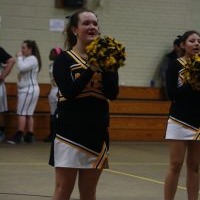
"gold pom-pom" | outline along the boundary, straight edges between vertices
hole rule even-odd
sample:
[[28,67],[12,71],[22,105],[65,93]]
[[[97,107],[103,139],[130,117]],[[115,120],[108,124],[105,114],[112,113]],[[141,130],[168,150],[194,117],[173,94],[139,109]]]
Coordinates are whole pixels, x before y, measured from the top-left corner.
[[86,51],[88,56],[88,64],[96,67],[103,68],[106,70],[110,70],[113,71],[117,70],[122,66],[124,66],[125,59],[126,55],[125,51],[125,47],[115,39],[108,36],[104,36],[106,37],[99,37],[94,40],[86,47]]
[[190,84],[194,90],[196,90],[200,91],[200,54],[197,54],[195,55],[191,58],[187,60],[187,63],[183,71],[183,82],[185,82],[186,84],[186,82]]

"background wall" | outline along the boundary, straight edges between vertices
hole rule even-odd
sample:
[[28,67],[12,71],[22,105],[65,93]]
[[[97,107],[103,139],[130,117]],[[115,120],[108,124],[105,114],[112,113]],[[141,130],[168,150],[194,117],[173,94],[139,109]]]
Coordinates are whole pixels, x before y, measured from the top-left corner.
[[[156,86],[159,86],[158,66],[164,54],[171,50],[174,38],[185,31],[191,29],[200,30],[199,16],[200,0],[109,0],[87,0],[87,6],[95,11],[98,15],[102,34],[113,36],[126,46],[127,56],[126,66],[120,70],[120,85],[149,86],[151,79],[155,79]],[[49,32],[49,20],[53,18],[58,19],[64,19],[66,15],[72,14],[75,10],[64,8],[66,9],[55,8],[54,4],[54,0],[35,0],[31,1],[23,0],[0,0],[0,14],[1,18],[0,29],[0,46],[4,47],[10,54],[15,55],[20,49],[21,42],[26,39],[32,39],[37,41],[42,56],[43,68],[39,75],[39,83],[49,83],[48,70],[49,61],[48,55],[51,48],[57,46],[63,46],[63,37],[61,32]],[[16,82],[17,69],[15,68],[7,79],[7,82]]]

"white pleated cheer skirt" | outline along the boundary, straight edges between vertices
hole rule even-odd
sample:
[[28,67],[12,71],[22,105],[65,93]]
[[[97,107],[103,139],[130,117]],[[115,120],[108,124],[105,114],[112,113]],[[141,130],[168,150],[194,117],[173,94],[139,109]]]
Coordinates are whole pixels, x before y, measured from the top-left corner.
[[104,145],[102,152],[99,154],[90,150],[72,143],[63,138],[64,139],[59,139],[57,136],[54,141],[54,149],[53,147],[54,155],[54,167],[74,168],[83,169],[99,169],[108,168],[108,156],[106,151],[106,147]]
[[200,129],[198,129],[187,124],[183,122],[176,119],[170,118],[169,117],[166,132],[165,139],[174,140],[200,140]]

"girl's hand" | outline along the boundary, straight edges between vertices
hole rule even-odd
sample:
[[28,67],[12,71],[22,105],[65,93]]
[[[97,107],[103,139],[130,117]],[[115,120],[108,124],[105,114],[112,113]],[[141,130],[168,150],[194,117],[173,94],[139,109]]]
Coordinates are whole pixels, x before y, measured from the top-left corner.
[[22,56],[22,52],[21,51],[16,54],[17,57]]
[[199,82],[195,84],[195,90],[199,92],[200,90],[200,83]]
[[96,72],[99,71],[97,72],[102,72],[103,71],[101,67],[91,66],[93,65],[89,66],[89,67],[92,71]]

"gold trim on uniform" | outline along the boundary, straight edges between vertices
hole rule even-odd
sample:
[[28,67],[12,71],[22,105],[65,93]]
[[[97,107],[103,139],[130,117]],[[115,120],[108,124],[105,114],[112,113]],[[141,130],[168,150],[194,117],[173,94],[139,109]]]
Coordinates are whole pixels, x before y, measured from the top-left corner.
[[102,169],[104,166],[104,164],[108,164],[106,162],[108,159],[107,148],[105,143],[104,142],[102,150],[99,155],[97,160],[95,164],[94,162],[93,168],[100,169],[98,168]]
[[181,69],[179,72],[179,79],[180,77],[182,84],[184,79],[184,78],[183,74],[185,70],[186,69]]
[[187,62],[184,58],[180,58],[176,59],[182,64],[180,65],[186,66]]
[[196,136],[194,136],[193,140],[200,140],[200,129],[199,129],[196,134]]
[[89,68],[88,67],[86,64],[86,61],[73,51],[72,50],[70,51],[66,51],[66,53],[68,53],[76,62],[81,64],[81,66],[85,69]]
[[[183,84],[184,76],[183,75],[185,68],[183,68],[177,73],[179,74],[178,79],[178,86],[182,86]],[[181,65],[185,67],[187,63],[187,61],[183,58],[179,58],[177,59]]]

